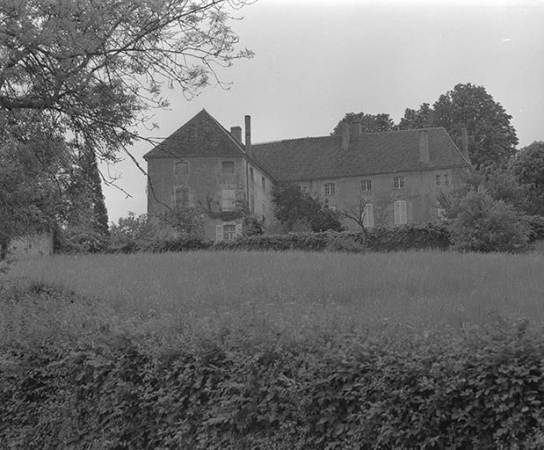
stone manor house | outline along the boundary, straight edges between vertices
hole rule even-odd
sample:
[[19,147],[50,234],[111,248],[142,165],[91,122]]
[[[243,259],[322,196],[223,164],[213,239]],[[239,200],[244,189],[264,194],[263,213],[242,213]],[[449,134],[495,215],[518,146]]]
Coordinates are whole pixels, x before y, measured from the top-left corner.
[[[273,186],[279,183],[294,183],[314,196],[326,200],[329,207],[360,214],[366,227],[381,225],[393,226],[423,223],[439,220],[438,194],[459,183],[459,174],[470,166],[466,136],[461,151],[443,128],[439,128],[373,133],[361,133],[361,124],[342,124],[342,134],[337,136],[310,137],[252,144],[250,115],[245,117],[245,139],[242,141],[242,128],[236,125],[228,131],[204,109],[203,110],[144,156],[148,164],[148,216],[158,216],[174,207],[202,206],[207,210],[204,225],[206,238],[217,241],[234,239],[242,233],[242,216],[239,206],[244,205],[262,224],[265,232],[273,226],[275,221],[271,194]],[[347,229],[361,229],[354,221],[345,219]]]

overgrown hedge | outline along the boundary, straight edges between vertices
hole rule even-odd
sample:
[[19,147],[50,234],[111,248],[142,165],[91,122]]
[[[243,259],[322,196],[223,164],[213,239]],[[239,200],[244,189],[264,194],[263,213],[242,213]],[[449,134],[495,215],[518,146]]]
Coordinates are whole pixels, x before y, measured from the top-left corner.
[[227,250],[296,250],[319,251],[327,250],[336,251],[359,252],[369,251],[382,252],[430,249],[448,249],[450,245],[448,232],[445,227],[433,224],[425,225],[408,225],[394,228],[376,227],[368,231],[366,239],[362,232],[351,232],[293,233],[281,235],[261,235],[238,239],[234,241],[226,241],[213,245],[212,249]]
[[368,342],[357,336],[337,342],[244,345],[240,342],[215,339],[162,355],[150,356],[131,343],[68,349],[42,348],[23,359],[4,354],[4,369],[0,373],[0,449],[162,449],[227,450],[260,449],[265,450],[324,449],[448,449],[453,450],[544,449],[544,341],[541,336],[526,333],[522,326],[507,332],[479,333],[458,342],[438,345],[430,340],[415,341],[405,346]]

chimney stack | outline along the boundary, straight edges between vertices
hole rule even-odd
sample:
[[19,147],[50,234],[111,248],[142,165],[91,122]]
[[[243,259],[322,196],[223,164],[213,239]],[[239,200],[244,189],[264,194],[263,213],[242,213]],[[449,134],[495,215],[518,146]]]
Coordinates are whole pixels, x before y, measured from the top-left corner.
[[462,131],[462,153],[468,161],[470,161],[469,157],[468,142],[468,131],[466,127],[463,127],[461,131]]
[[236,141],[241,144],[242,144],[242,130],[240,126],[233,126],[235,127],[231,127],[231,134]]
[[342,140],[341,149],[346,151],[349,147],[350,137],[350,127],[348,122],[347,121],[343,121],[341,126],[342,132]]
[[356,120],[353,124],[352,129],[353,127],[353,133],[356,138],[360,138],[362,133],[362,124],[360,120]]
[[430,160],[429,151],[429,141],[428,130],[424,129],[419,131],[419,142],[420,156],[420,160],[423,164],[428,165]]
[[245,149],[246,153],[250,158],[252,157],[251,140],[251,116],[246,114],[245,119]]

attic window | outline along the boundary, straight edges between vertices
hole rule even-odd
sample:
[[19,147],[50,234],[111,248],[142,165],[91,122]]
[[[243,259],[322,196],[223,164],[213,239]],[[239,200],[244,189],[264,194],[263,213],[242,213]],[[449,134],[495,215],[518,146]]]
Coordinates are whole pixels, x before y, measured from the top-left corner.
[[234,174],[234,162],[232,161],[223,161],[222,164],[222,173],[225,174]]
[[174,170],[175,176],[179,178],[184,179],[188,176],[188,163],[186,162],[178,161],[176,162],[175,163]]

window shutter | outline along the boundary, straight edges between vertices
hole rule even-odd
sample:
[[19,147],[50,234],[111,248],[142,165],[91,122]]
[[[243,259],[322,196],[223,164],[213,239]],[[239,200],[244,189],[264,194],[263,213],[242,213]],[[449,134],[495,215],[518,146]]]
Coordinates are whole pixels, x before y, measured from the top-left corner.
[[219,242],[223,241],[223,226],[221,225],[216,225],[216,242]]
[[406,224],[407,222],[407,216],[406,201],[400,201],[400,219],[402,224]]
[[242,235],[242,224],[236,224],[235,229],[236,235],[237,237],[241,237]]
[[401,223],[400,220],[400,201],[395,201],[394,204],[394,219],[395,225],[399,225]]
[[373,205],[374,204],[369,204],[365,205],[365,211],[366,227],[373,227],[374,225]]

